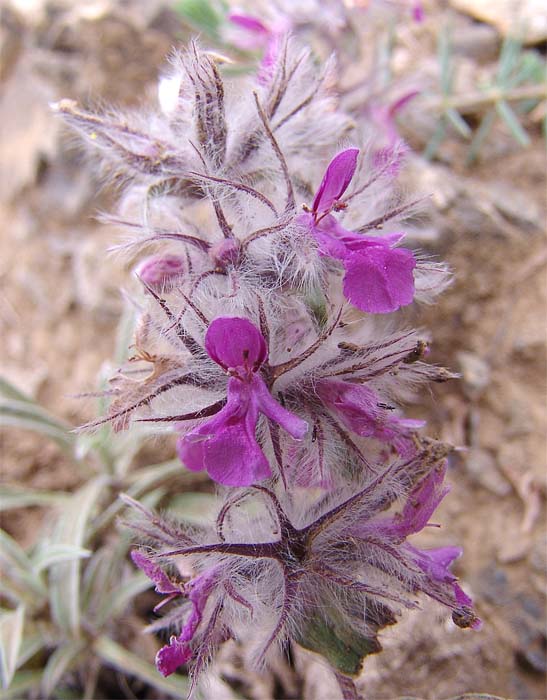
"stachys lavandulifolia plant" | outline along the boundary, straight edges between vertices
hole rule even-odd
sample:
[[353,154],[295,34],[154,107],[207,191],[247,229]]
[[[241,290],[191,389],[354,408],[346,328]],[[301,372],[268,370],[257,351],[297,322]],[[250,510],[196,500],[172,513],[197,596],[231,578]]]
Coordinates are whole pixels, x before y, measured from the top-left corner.
[[344,697],[358,697],[353,681],[366,655],[381,650],[377,634],[404,609],[414,607],[421,592],[447,607],[458,626],[477,628],[480,624],[450,568],[459,548],[418,549],[407,539],[424,528],[447,490],[443,484],[450,447],[419,435],[424,422],[403,417],[399,408],[424,383],[452,378],[447,370],[426,364],[427,341],[404,323],[404,309],[415,302],[430,301],[448,283],[446,268],[402,246],[406,223],[417,202],[406,202],[397,183],[406,151],[401,143],[365,150],[348,144],[359,142],[358,128],[341,112],[331,91],[332,63],[319,72],[308,54],[285,37],[270,52],[268,70],[235,85],[222,77],[223,58],[203,51],[196,43],[173,57],[170,72],[159,84],[160,109],[146,114],[95,114],[63,100],[55,108],[102,152],[106,174],[124,186],[118,214],[108,217],[130,234],[117,248],[141,259],[135,271],[142,288],[131,368],[121,368],[112,381],[109,413],[89,428],[109,421],[117,431],[134,421],[172,425],[183,469],[205,470],[220,487],[217,520],[201,528],[161,518],[130,499],[139,516],[131,525],[141,546],[133,552],[133,562],[147,574],[171,609],[153,628],[175,631],[157,656],[158,670],[166,676],[185,664],[195,680],[220,645],[230,638],[241,642],[255,665],[263,663],[274,646],[293,642],[322,655],[335,671]]

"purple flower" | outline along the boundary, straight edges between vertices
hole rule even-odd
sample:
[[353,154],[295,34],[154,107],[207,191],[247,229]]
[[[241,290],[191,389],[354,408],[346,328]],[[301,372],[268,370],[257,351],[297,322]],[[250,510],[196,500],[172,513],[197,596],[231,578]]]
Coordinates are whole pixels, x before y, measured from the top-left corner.
[[190,660],[193,654],[191,642],[202,620],[205,607],[217,580],[217,574],[216,569],[210,569],[182,585],[174,585],[159,566],[155,564],[142,553],[136,550],[131,553],[132,560],[156,585],[156,592],[161,593],[167,593],[170,597],[155,607],[155,611],[168,602],[178,596],[186,597],[191,603],[191,610],[178,636],[172,634],[169,644],[161,648],[156,655],[156,666],[162,675],[167,676],[173,673],[176,669]]
[[425,422],[420,420],[404,419],[392,414],[380,405],[380,400],[377,394],[370,388],[346,381],[322,380],[316,384],[316,392],[320,398],[341,420],[347,428],[362,437],[371,437],[394,446],[401,456],[410,456],[415,449],[411,440],[412,432],[424,426]]
[[[406,541],[407,537],[421,531],[427,526],[432,515],[449,490],[449,486],[443,486],[446,470],[446,464],[434,470],[420,483],[411,492],[401,513],[389,518],[373,519],[355,528],[353,534],[359,537],[379,537],[400,546],[406,557],[427,575],[430,583],[426,591],[430,596],[447,605],[446,595],[441,592],[447,584],[452,590],[453,600],[464,611],[472,605],[472,601],[459,586],[456,577],[449,571],[449,567],[455,559],[461,555],[462,551],[460,547],[445,547],[427,550],[418,549]],[[475,616],[468,626],[479,630],[483,623]]]
[[413,301],[415,289],[413,273],[416,263],[413,253],[408,249],[392,247],[403,238],[404,234],[398,233],[380,237],[367,236],[344,229],[330,212],[344,209],[346,205],[341,198],[352,180],[357,164],[358,149],[352,148],[339,153],[328,166],[313,203],[312,210],[303,215],[300,220],[308,225],[319,246],[320,254],[341,260],[346,272],[343,283],[344,296],[360,310],[372,313],[389,313],[409,304]]
[[290,22],[286,17],[269,26],[256,17],[239,12],[230,12],[227,19],[243,31],[240,35],[233,38],[233,42],[242,49],[247,50],[265,49],[260,65],[257,77],[259,84],[265,84],[271,79],[279,53],[281,36],[290,29]]
[[389,172],[395,177],[399,172],[401,158],[394,158],[394,150],[400,142],[400,138],[396,123],[396,119],[399,112],[405,108],[407,104],[420,94],[418,90],[413,90],[404,94],[399,98],[390,104],[372,103],[369,108],[369,114],[372,119],[380,129],[386,145],[374,152],[374,165],[380,169],[391,162],[391,166]]
[[[382,650],[377,635],[380,629],[395,622],[401,607],[416,608],[415,593],[422,592],[450,609],[456,625],[478,629],[481,623],[472,610],[470,599],[461,589],[448,567],[461,550],[453,546],[421,551],[408,543],[406,538],[425,528],[434,510],[447,491],[443,484],[446,467],[440,445],[435,451],[427,448],[404,464],[397,462],[352,488],[345,487],[332,493],[330,500],[300,490],[297,499],[286,494],[281,497],[261,486],[230,494],[220,510],[215,527],[185,532],[185,527],[162,521],[150,512],[143,529],[156,541],[158,561],[179,562],[179,557],[189,557],[190,565],[199,560],[202,573],[179,588],[193,606],[189,616],[185,600],[181,609],[182,632],[158,653],[157,665],[165,676],[186,662],[194,681],[209,657],[229,635],[245,645],[258,663],[273,644],[288,638],[327,657],[337,671],[351,676],[359,672],[363,656]],[[402,493],[406,493],[401,511],[388,517],[384,514]],[[260,508],[244,508],[244,501],[260,499]],[[165,627],[179,617],[176,608],[167,615]],[[418,476],[418,469],[426,470],[425,476]],[[152,571],[154,583],[160,577]],[[345,650],[340,656],[334,649]]]
[[196,471],[206,469],[213,480],[226,485],[235,486],[249,485],[272,476],[270,466],[254,435],[260,413],[279,425],[295,439],[302,439],[307,431],[307,423],[286,409],[273,398],[264,380],[258,372],[267,359],[268,355],[265,339],[251,322],[243,318],[220,317],[211,322],[205,337],[205,348],[210,357],[229,374],[226,405],[217,414],[181,438],[178,443],[178,455],[188,469]]

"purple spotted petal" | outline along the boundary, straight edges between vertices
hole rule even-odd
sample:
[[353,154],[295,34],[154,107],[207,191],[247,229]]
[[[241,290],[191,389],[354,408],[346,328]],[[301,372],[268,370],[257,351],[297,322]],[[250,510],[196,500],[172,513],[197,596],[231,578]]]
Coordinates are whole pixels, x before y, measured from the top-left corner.
[[341,198],[349,185],[355,172],[359,153],[359,149],[355,148],[350,148],[336,155],[329,164],[315,197],[312,207],[313,213],[320,214],[330,211],[334,203]]
[[205,336],[205,348],[211,359],[224,368],[230,368],[247,367],[257,369],[267,358],[268,354],[265,341],[259,330],[248,319],[235,317],[219,317],[211,322]]
[[156,592],[164,594],[181,593],[181,589],[173,584],[161,568],[147,557],[141,552],[134,549],[131,553],[131,557],[136,566],[140,568],[155,585]]
[[343,285],[344,295],[352,304],[363,311],[371,313],[389,313],[409,304],[413,301],[415,289],[413,271],[416,266],[416,261],[411,251],[403,248],[391,248],[386,245],[371,245],[348,255],[344,261],[344,265],[346,272]]
[[188,469],[198,471],[205,469],[214,480],[225,485],[236,486],[247,486],[270,477],[271,471],[268,461],[256,439],[256,427],[259,411],[283,427],[289,434],[298,439],[304,436],[308,428],[307,423],[283,407],[272,397],[260,376],[255,375],[246,383],[233,376],[228,383],[228,401],[225,407],[212,418],[191,431],[177,442],[178,456]]
[[189,470],[198,471],[205,469],[214,480],[225,485],[234,486],[247,486],[271,476],[271,471],[267,460],[256,440],[255,434],[258,417],[258,409],[249,387],[234,377],[228,382],[228,401],[225,407],[212,418],[199,426],[180,439],[177,444],[177,451],[180,459]]

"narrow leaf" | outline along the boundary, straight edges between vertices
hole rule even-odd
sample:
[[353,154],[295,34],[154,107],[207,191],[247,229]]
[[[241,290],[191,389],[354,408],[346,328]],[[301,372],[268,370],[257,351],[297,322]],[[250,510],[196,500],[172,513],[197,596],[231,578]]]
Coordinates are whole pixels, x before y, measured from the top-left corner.
[[52,544],[38,551],[32,558],[32,564],[35,571],[39,572],[61,562],[71,561],[77,559],[88,558],[92,553],[91,551],[78,546],[59,544]]
[[69,494],[59,491],[46,491],[28,488],[15,485],[3,485],[0,490],[0,511],[5,511],[11,509],[21,508],[31,506],[43,506],[56,505],[66,499]]
[[5,571],[5,577],[10,579],[15,583],[23,587],[23,591],[29,593],[34,597],[41,597],[47,595],[47,591],[39,576],[33,571],[31,562],[27,555],[17,542],[4,531],[0,529],[0,562],[4,563]]
[[446,116],[449,121],[459,134],[465,138],[470,138],[472,134],[472,131],[468,124],[456,110],[452,108],[450,108],[445,111]]
[[114,619],[123,613],[133,598],[151,587],[150,579],[140,572],[138,572],[129,578],[125,579],[122,585],[113,591],[111,596],[106,602],[107,604],[101,614],[101,618],[109,618]]
[[41,686],[45,697],[50,697],[53,692],[59,685],[64,676],[69,672],[76,661],[85,648],[85,642],[76,640],[70,640],[57,648],[49,658],[44,669]]
[[6,689],[10,686],[16,669],[22,637],[24,623],[25,609],[21,604],[16,610],[2,614],[0,618],[0,672],[2,687]]
[[33,690],[39,688],[42,676],[42,671],[18,671],[15,675],[9,689],[0,692],[0,700],[19,700],[26,697],[28,692]]
[[58,443],[63,449],[72,451],[76,438],[70,431],[70,427],[60,421],[36,404],[26,400],[19,400],[7,398],[0,398],[0,426],[11,426],[26,429],[46,435]]
[[496,111],[492,108],[484,115],[478,128],[475,133],[466,156],[466,165],[471,165],[477,158],[484,142],[490,132],[496,118]]
[[0,376],[0,396],[5,398],[12,399],[19,401],[24,401],[34,403],[34,400],[16,387],[8,380]]
[[164,679],[153,666],[134,654],[125,649],[107,637],[101,636],[94,642],[94,650],[104,663],[119,670],[124,674],[133,675],[154,687],[157,691],[164,692],[177,699],[188,696],[189,684],[186,678],[179,676],[172,676]]
[[496,110],[505,122],[509,129],[512,135],[519,144],[524,147],[529,145],[531,141],[528,135],[524,130],[515,114],[506,101],[501,100],[496,103]]
[[175,7],[178,12],[188,23],[193,28],[199,31],[207,33],[210,37],[217,37],[221,19],[217,13],[210,0],[179,0]]
[[[80,571],[81,565],[79,559],[68,562],[61,562],[50,567],[50,601],[53,618],[58,625],[65,631],[77,636],[79,632],[80,622]],[[58,544],[80,547],[85,543],[87,523],[106,483],[106,479],[102,477],[97,477],[75,492],[63,511],[58,521],[53,540]]]

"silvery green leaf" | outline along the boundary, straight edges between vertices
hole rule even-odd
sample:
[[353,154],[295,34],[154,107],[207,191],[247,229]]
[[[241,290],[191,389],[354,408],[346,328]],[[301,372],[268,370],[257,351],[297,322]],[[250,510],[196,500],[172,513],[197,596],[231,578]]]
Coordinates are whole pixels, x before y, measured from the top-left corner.
[[78,546],[61,544],[50,544],[36,552],[32,558],[32,562],[33,568],[36,572],[40,572],[56,564],[77,559],[88,558],[93,553],[89,550]]
[[124,579],[123,584],[110,591],[110,595],[106,596],[102,601],[103,604],[100,613],[100,618],[104,620],[109,618],[114,619],[122,614],[133,598],[143,592],[149,589],[152,585],[150,579],[141,572],[137,572],[131,576]]
[[159,691],[166,693],[175,698],[179,699],[187,696],[189,691],[189,684],[187,680],[179,675],[163,678],[153,666],[134,654],[125,649],[112,640],[105,636],[101,636],[95,640],[93,647],[94,651],[106,665],[113,667],[126,674],[135,676]]
[[434,132],[425,149],[423,155],[426,160],[430,160],[434,158],[446,134],[446,121],[443,116],[438,122]]
[[3,485],[0,489],[0,511],[31,506],[44,506],[57,505],[67,498],[69,494],[59,491],[48,491],[28,488],[15,485]]
[[17,665],[22,637],[23,631],[25,612],[24,606],[20,605],[16,610],[2,613],[0,616],[0,671],[2,686],[4,688],[8,688],[12,681]]
[[56,642],[55,634],[53,630],[49,629],[46,624],[42,623],[32,626],[32,620],[30,615],[27,615],[27,620],[25,626],[25,633],[23,637],[19,653],[17,664],[18,669],[22,667],[36,654],[43,649],[52,647]]
[[82,640],[71,640],[61,645],[52,653],[47,662],[43,672],[41,687],[45,697],[50,697],[53,692],[58,686],[63,677],[67,674],[85,648],[85,642]]
[[0,529],[0,560],[4,565],[5,569],[4,576],[12,581],[16,584],[16,588],[22,589],[22,593],[28,593],[35,597],[40,597],[47,596],[47,591],[39,575],[34,572],[32,567],[32,563],[27,555],[17,542],[4,531]]
[[[185,470],[178,459],[140,469],[127,475],[126,482],[131,484],[126,490],[127,494],[136,500],[152,489],[174,477],[179,477],[181,485],[203,483],[209,480],[208,475],[204,472],[192,472]],[[108,506],[98,518],[94,526],[94,531],[99,531],[110,524],[125,508],[124,503],[118,499]]]
[[469,165],[475,161],[483,144],[489,133],[496,119],[496,113],[494,108],[492,108],[483,117],[480,124],[473,137],[466,158],[466,164]]
[[34,400],[16,387],[13,384],[3,377],[0,376],[0,396],[9,399],[13,399],[19,401],[25,401],[30,403],[34,403]]
[[0,691],[0,700],[19,700],[26,697],[28,692],[39,688],[41,682],[42,674],[41,670],[35,671],[18,671],[14,676],[10,688]]
[[[69,562],[61,562],[50,567],[50,601],[52,614],[55,621],[64,631],[77,635],[80,625],[80,560],[76,559]],[[55,544],[70,545],[81,548],[86,538],[86,527],[88,522],[106,483],[106,478],[98,477],[89,482],[73,494],[72,498],[67,503],[57,523],[53,538]]]
[[64,449],[72,453],[76,438],[70,431],[71,427],[60,421],[29,399],[21,400],[12,398],[0,397],[0,426],[11,426],[30,430],[47,436],[55,441]]

